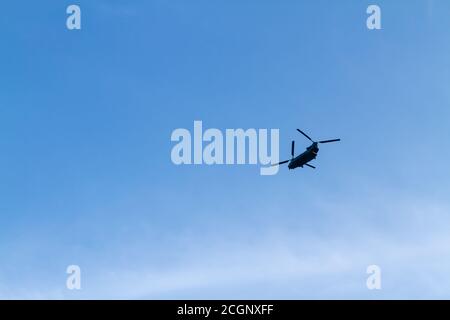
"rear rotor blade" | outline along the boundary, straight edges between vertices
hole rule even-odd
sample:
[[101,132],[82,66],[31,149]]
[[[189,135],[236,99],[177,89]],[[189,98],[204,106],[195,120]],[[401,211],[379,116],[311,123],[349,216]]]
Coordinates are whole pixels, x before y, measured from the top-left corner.
[[284,164],[290,161],[291,160],[285,160],[287,161],[283,161],[276,164],[272,164],[271,166],[277,166],[283,164]]
[[327,140],[319,141],[319,143],[326,143],[337,142],[341,140],[342,139],[334,139],[330,140]]
[[306,138],[313,142],[314,142],[308,135],[299,129],[297,129],[297,131],[304,135]]
[[316,167],[309,164],[305,164],[305,165],[314,169],[316,169]]
[[295,141],[292,141],[291,152],[291,156],[294,157],[294,151],[295,145]]

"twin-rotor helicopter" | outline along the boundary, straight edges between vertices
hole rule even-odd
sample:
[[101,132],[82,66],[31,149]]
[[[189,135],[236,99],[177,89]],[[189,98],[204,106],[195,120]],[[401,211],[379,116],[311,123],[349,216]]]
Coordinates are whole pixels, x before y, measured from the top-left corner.
[[289,170],[294,169],[300,167],[307,166],[314,169],[317,167],[309,164],[309,162],[315,159],[319,151],[318,145],[327,143],[336,142],[340,141],[340,139],[336,139],[317,141],[312,140],[308,135],[299,129],[296,130],[299,132],[313,143],[305,149],[307,150],[294,158],[295,141],[292,141],[291,152],[291,159],[283,161],[273,165],[275,166],[287,163],[289,162],[288,166]]

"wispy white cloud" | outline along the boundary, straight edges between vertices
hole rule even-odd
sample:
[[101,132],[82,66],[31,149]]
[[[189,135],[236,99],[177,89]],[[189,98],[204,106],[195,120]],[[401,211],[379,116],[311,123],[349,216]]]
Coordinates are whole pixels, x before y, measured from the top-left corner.
[[[324,296],[330,298],[350,297],[355,298],[392,297],[409,298],[413,293],[415,297],[449,297],[450,290],[437,279],[450,279],[446,272],[450,264],[450,236],[447,232],[450,221],[449,212],[447,205],[420,203],[415,199],[396,199],[390,198],[380,204],[377,208],[380,219],[386,219],[386,223],[381,225],[370,225],[370,221],[356,221],[354,230],[350,232],[351,226],[343,234],[339,230],[324,236],[316,236],[314,232],[293,234],[275,226],[260,233],[258,238],[250,244],[244,240],[245,235],[229,235],[228,241],[202,241],[201,235],[190,240],[187,250],[190,254],[174,265],[157,268],[158,262],[143,254],[143,261],[139,261],[137,266],[111,271],[100,273],[92,292],[85,292],[90,297],[125,298],[159,298],[163,297],[182,298],[195,291],[194,297],[208,298],[212,292],[216,298],[236,298],[236,293],[245,288],[242,297],[257,298],[284,296],[282,292],[258,292],[260,287],[275,288],[277,283],[290,283],[298,288],[289,298],[311,298]],[[385,286],[378,296],[371,295],[365,286],[366,268],[369,264],[378,264],[385,272]],[[334,214],[339,215],[352,210],[353,215],[368,216],[362,201],[359,208],[331,205],[328,209]],[[397,215],[388,219],[386,215]],[[415,288],[414,293],[410,292],[411,287]]]
[[[121,264],[114,264],[114,256],[123,260],[130,248],[130,243],[124,242],[123,246],[110,253],[111,259],[107,261],[100,258],[94,264],[82,266],[82,291],[73,293],[65,289],[64,274],[58,275],[58,285],[53,281],[46,287],[4,282],[0,290],[0,297],[33,299],[122,298],[154,299],[163,298],[376,298],[450,298],[450,288],[447,284],[450,278],[450,236],[447,229],[450,224],[450,211],[447,203],[438,203],[433,200],[394,195],[385,195],[377,189],[376,195],[354,201],[318,202],[311,210],[311,214],[320,214],[326,226],[319,232],[305,228],[289,228],[281,222],[268,225],[252,230],[250,225],[236,233],[235,227],[217,231],[216,236],[198,231],[174,236],[171,243],[161,244],[155,257],[155,250],[148,250],[144,240],[132,248],[142,253]],[[379,292],[369,291],[366,287],[366,266],[377,263],[382,269],[383,289]],[[167,260],[161,261],[156,257],[175,256],[174,262]],[[329,217],[337,217],[338,223]]]

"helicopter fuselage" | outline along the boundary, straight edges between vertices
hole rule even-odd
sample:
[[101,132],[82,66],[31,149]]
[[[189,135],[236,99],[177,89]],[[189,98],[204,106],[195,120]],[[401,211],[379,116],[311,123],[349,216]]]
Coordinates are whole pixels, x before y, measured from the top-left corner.
[[317,144],[316,142],[309,146],[306,150],[306,151],[294,158],[289,162],[288,167],[290,170],[295,168],[302,167],[309,162],[315,159],[318,153],[319,149]]
[[341,139],[335,139],[315,141],[311,139],[308,135],[299,129],[296,130],[299,132],[309,140],[313,143],[305,149],[307,150],[294,158],[295,150],[295,141],[292,141],[291,148],[291,160],[286,160],[273,164],[274,165],[278,166],[283,164],[288,163],[289,170],[304,166],[305,165],[315,170],[315,166],[308,164],[308,163],[316,158],[319,151],[318,145],[328,143],[341,141]]

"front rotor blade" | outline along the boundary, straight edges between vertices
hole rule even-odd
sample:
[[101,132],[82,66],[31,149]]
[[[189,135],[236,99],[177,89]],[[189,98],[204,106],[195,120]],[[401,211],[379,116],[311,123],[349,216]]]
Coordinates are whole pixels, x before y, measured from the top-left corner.
[[277,166],[283,164],[284,164],[290,161],[291,160],[285,160],[287,161],[283,161],[276,164],[272,164],[271,166]]
[[331,139],[333,140],[329,140],[319,141],[319,143],[328,143],[340,141],[342,139]]
[[308,135],[299,129],[296,130],[298,131],[311,141],[314,142]]
[[291,156],[294,157],[294,151],[295,145],[295,141],[292,141],[291,150]]
[[304,164],[307,166],[313,168],[311,169],[316,169],[316,167],[312,165],[308,164]]

